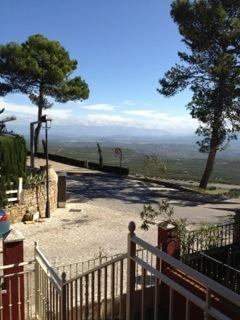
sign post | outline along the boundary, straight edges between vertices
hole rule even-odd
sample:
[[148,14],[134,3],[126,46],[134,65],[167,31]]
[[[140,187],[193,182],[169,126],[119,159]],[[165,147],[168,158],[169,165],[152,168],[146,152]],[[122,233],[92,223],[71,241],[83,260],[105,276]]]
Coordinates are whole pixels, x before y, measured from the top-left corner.
[[118,155],[120,162],[120,168],[122,165],[122,149],[120,148],[115,148],[114,152],[117,157]]

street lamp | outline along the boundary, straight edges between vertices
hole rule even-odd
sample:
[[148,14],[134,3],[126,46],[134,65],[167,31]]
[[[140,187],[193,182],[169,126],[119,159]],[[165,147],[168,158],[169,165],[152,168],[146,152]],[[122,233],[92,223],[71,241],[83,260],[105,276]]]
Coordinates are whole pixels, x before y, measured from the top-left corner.
[[33,170],[35,166],[34,160],[35,152],[34,140],[35,132],[34,128],[35,124],[38,124],[42,122],[41,120],[39,121],[31,122],[30,125],[30,165]]
[[41,117],[41,122],[43,123],[43,127],[45,130],[45,150],[46,168],[46,194],[47,198],[46,203],[46,211],[45,216],[46,218],[50,218],[50,211],[49,192],[49,181],[48,162],[48,131],[51,127],[51,123],[52,119],[47,117],[47,115],[45,115]]

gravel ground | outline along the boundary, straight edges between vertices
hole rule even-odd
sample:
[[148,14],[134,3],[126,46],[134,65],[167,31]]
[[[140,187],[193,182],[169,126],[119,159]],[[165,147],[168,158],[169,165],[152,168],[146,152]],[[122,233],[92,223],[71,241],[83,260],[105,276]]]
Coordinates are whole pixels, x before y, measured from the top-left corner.
[[[138,216],[132,213],[128,214],[114,210],[85,203],[68,203],[66,209],[57,209],[49,219],[45,219],[44,222],[37,222],[33,224],[16,223],[12,227],[21,231],[25,237],[25,261],[33,258],[34,241],[38,241],[39,246],[52,264],[63,264],[90,259],[98,256],[100,251],[107,255],[112,255],[118,253],[126,252],[127,246],[128,223],[133,219],[139,227],[140,223]],[[156,243],[157,236],[156,229],[153,228],[147,232],[137,229],[137,234],[153,244]]]

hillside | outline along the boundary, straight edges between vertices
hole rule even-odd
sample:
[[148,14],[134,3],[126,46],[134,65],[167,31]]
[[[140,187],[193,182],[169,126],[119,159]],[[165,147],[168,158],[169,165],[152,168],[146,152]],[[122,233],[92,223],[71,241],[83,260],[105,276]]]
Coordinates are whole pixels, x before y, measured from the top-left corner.
[[[123,151],[123,166],[129,167],[131,174],[142,174],[143,170],[143,162],[146,154],[154,153],[158,153],[167,166],[167,178],[172,179],[190,180],[197,181],[200,179],[205,163],[206,155],[199,153],[196,146],[191,143],[167,143],[163,144],[149,143],[146,141],[135,142],[129,141],[113,141],[99,140],[102,148],[104,164],[119,165],[119,158],[114,155],[114,147],[121,147]],[[240,149],[232,146],[229,150],[219,153],[211,180],[213,182],[240,184]],[[67,141],[60,141],[52,140],[50,144],[50,152],[78,159],[98,162],[98,155],[95,141],[84,141],[71,139]]]

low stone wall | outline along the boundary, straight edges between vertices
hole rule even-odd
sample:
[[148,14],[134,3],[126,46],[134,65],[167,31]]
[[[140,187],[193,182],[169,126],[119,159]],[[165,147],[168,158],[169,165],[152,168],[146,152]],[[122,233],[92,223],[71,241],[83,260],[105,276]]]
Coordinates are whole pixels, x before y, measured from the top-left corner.
[[[38,185],[29,187],[25,189],[23,189],[20,203],[7,207],[6,211],[12,223],[22,221],[25,214],[29,212],[30,213],[34,213],[38,211],[41,217],[45,217],[46,203],[46,185],[43,183]],[[57,182],[53,181],[49,181],[49,192],[50,212],[55,211],[57,207],[57,197],[58,189]]]

